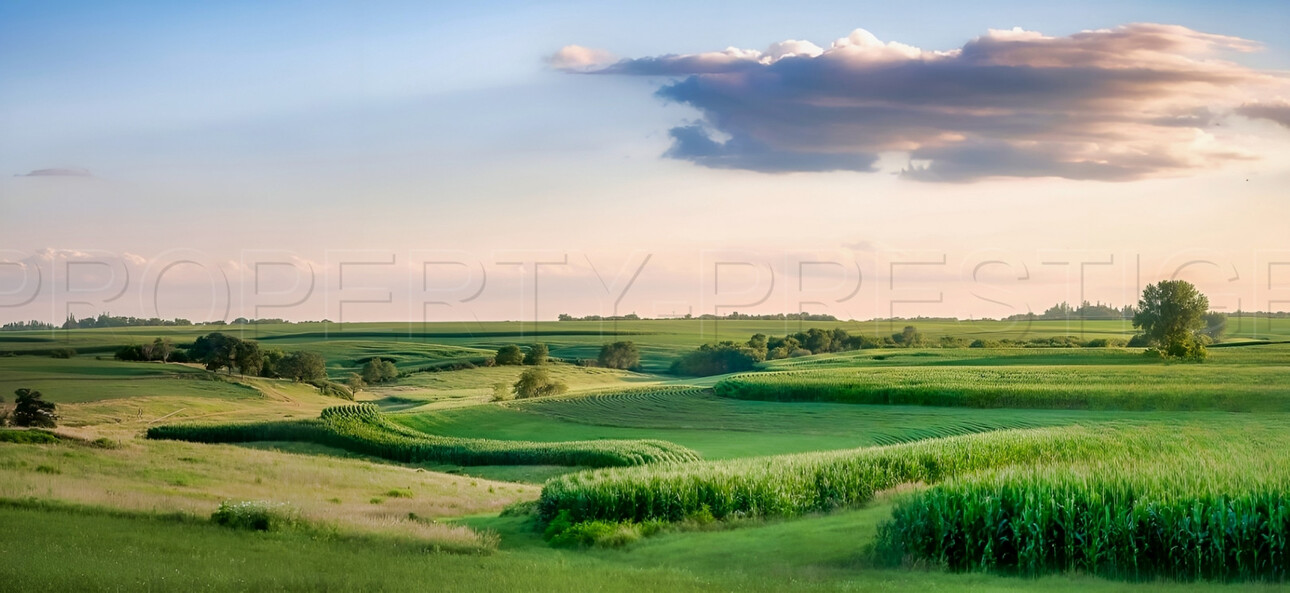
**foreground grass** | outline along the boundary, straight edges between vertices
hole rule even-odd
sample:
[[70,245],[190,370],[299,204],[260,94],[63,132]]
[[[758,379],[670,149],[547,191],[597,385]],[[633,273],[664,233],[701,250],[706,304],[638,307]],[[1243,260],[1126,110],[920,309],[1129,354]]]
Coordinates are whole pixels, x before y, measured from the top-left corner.
[[1209,592],[1281,591],[1277,586],[1158,583],[1128,584],[1080,576],[1061,576],[1030,579],[883,569],[871,566],[855,548],[838,543],[871,540],[879,522],[890,512],[887,506],[732,531],[667,534],[623,550],[572,552],[547,549],[511,521],[509,534],[503,520],[484,520],[482,527],[500,527],[504,534],[502,551],[485,557],[432,553],[425,544],[398,538],[327,538],[298,532],[256,533],[221,528],[204,521],[0,505],[0,582],[7,591],[352,591],[539,592],[598,591],[610,592],[789,591],[1043,591],[1094,593],[1107,591],[1154,592],[1160,591]]
[[482,513],[495,513],[511,503],[536,497],[537,489],[531,486],[466,477],[360,460],[296,454],[223,445],[200,445],[180,442],[132,440],[113,450],[73,444],[0,444],[0,499],[36,498],[139,511],[177,512],[207,517],[224,500],[262,500],[289,504],[311,522],[334,525],[343,532],[397,534],[429,541],[460,544],[475,541],[477,534],[456,525],[425,520]]

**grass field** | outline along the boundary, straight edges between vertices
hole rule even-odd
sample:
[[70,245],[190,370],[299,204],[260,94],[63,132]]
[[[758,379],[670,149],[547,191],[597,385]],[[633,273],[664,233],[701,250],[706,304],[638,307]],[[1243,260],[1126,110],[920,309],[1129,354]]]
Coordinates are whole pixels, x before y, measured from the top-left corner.
[[[614,325],[589,322],[438,324],[410,331],[408,324],[302,324],[240,328],[140,328],[74,331],[0,334],[0,352],[73,346],[81,354],[67,360],[38,355],[0,356],[0,388],[34,387],[59,404],[62,440],[9,439],[0,448],[0,580],[21,590],[303,590],[419,590],[432,581],[439,590],[825,591],[842,590],[1281,590],[1281,574],[1261,569],[1213,569],[1247,562],[1215,552],[1196,565],[1169,563],[1141,572],[1123,572],[1125,543],[1095,548],[1092,562],[1064,547],[1062,554],[1018,554],[1001,540],[988,549],[932,545],[935,540],[991,542],[977,509],[1054,534],[1098,511],[1127,525],[1149,499],[1215,516],[1213,500],[1278,500],[1286,485],[1253,477],[1282,475],[1290,415],[1285,408],[1290,344],[1214,348],[1203,365],[1164,364],[1127,349],[877,349],[769,361],[756,373],[695,379],[659,374],[673,358],[705,341],[798,331],[796,322],[648,322],[618,323],[618,332],[642,345],[646,367],[639,373],[556,364],[549,370],[571,388],[563,397],[490,403],[493,384],[514,382],[522,367],[498,367],[414,373],[361,392],[358,399],[379,405],[389,432],[414,441],[471,442],[482,438],[505,449],[660,439],[696,451],[705,461],[600,470],[533,459],[526,465],[463,465],[454,459],[381,455],[379,451],[265,434],[244,443],[210,444],[142,439],[144,432],[160,426],[304,425],[338,402],[301,383],[207,373],[196,366],[110,361],[115,346],[169,334],[177,343],[213,330],[252,332],[265,346],[320,351],[337,378],[373,356],[395,360],[403,372],[489,355],[499,344],[546,341],[556,357],[591,359]],[[500,515],[504,507],[541,498],[547,518],[566,509],[577,519],[680,519],[657,535],[584,549],[553,549],[525,513]],[[259,534],[217,527],[207,519],[221,501],[286,502],[310,528]],[[1003,338],[1079,335],[1079,323],[915,322],[924,335]],[[965,399],[987,407],[932,405],[958,402],[896,399],[817,401],[785,388],[795,384]],[[1140,541],[1085,520],[1079,537],[1104,542]],[[1131,330],[1119,322],[1088,322],[1084,337],[1126,337]],[[765,389],[759,400],[723,397],[737,381]],[[818,324],[883,335],[904,324]],[[1274,320],[1258,337],[1290,336],[1287,320]],[[35,562],[34,553],[68,558],[59,568]],[[1236,343],[1255,337],[1251,328],[1236,328]],[[1265,518],[1268,504],[1238,507]],[[1067,499],[1090,511],[1066,516]],[[1256,549],[1237,541],[1223,550]],[[171,542],[162,554],[150,542]]]
[[[42,352],[69,346],[81,354],[112,354],[119,346],[142,343],[165,335],[181,345],[209,332],[219,331],[261,341],[265,346],[293,349],[307,345],[323,354],[334,377],[356,367],[356,360],[380,354],[394,359],[402,370],[487,353],[504,344],[548,343],[553,356],[572,359],[596,357],[601,344],[627,338],[639,344],[647,371],[664,371],[675,357],[704,343],[723,340],[745,341],[754,334],[783,335],[815,327],[846,330],[883,338],[912,323],[932,342],[946,335],[968,339],[1026,339],[1057,336],[1128,339],[1134,332],[1126,321],[942,321],[938,320],[847,322],[657,320],[608,322],[484,322],[323,324],[319,323],[231,326],[142,327],[72,330],[0,332],[0,352]],[[1290,319],[1241,319],[1233,319],[1229,326],[1228,339],[1290,340]]]

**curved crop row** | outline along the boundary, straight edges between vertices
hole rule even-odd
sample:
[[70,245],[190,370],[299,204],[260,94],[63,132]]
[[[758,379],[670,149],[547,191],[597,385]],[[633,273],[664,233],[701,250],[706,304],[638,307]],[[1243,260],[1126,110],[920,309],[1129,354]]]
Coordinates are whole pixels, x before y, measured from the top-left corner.
[[582,472],[554,478],[545,484],[539,502],[539,514],[547,520],[566,510],[571,521],[605,520],[616,521],[679,520],[705,509],[717,518],[748,516],[793,516],[867,502],[878,492],[907,483],[932,483],[971,471],[1000,466],[1085,459],[1111,451],[1160,450],[1161,442],[1144,441],[1127,429],[1094,430],[1076,427],[1004,431],[872,448],[686,464]]
[[961,366],[845,368],[741,374],[721,381],[713,388],[716,395],[738,399],[772,401],[852,403],[857,404],[951,406],[987,408],[1027,408],[1121,410],[1214,410],[1233,411],[1290,410],[1290,384],[1282,380],[1286,368],[1272,366],[1258,369],[1196,365],[968,367]]
[[153,427],[148,430],[147,438],[180,440],[208,443],[225,443],[267,441],[298,441],[316,443],[402,462],[435,462],[468,465],[554,465],[604,467],[627,466],[666,462],[687,462],[699,459],[698,453],[670,442],[654,440],[607,440],[546,443],[445,437],[427,434],[397,425],[385,419],[371,403],[325,408],[319,419],[216,425],[174,425]]

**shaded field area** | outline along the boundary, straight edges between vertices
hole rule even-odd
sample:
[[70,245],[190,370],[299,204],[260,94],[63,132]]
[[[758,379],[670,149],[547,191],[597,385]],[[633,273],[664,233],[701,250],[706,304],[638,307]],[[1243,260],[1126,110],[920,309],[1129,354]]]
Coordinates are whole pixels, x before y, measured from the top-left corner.
[[[637,389],[629,392],[513,402],[503,406],[478,406],[433,412],[388,415],[389,420],[431,434],[494,439],[552,441],[583,439],[661,438],[699,451],[706,459],[722,459],[889,444],[1005,429],[1148,420],[1153,416],[1142,413],[1052,410],[1012,410],[746,401],[717,397],[710,390],[695,388]],[[1197,414],[1197,422],[1222,415]]]

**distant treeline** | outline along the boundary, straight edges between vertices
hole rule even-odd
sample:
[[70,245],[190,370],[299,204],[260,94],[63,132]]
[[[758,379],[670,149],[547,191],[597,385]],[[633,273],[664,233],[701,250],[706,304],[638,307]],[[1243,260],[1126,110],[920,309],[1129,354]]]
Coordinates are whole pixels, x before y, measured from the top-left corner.
[[1085,301],[1078,307],[1072,307],[1067,302],[1062,302],[1037,315],[1032,312],[1014,315],[1004,318],[1005,321],[1017,321],[1067,319],[1102,320],[1113,320],[1132,319],[1137,310],[1134,306],[1128,305],[1118,308],[1100,302],[1094,303]]
[[62,325],[61,329],[78,329],[124,327],[164,326],[192,326],[193,324],[190,320],[179,318],[168,320],[157,318],[140,318],[128,316],[113,316],[105,312],[95,317],[88,317],[78,320],[75,316],[70,314]]
[[187,319],[179,318],[169,319],[126,316],[114,316],[107,313],[103,313],[96,316],[78,319],[73,315],[69,315],[61,326],[37,320],[11,322],[0,326],[0,331],[21,331],[67,329],[82,329],[128,327],[166,327],[203,325],[226,326],[266,324],[290,324],[294,322],[278,318],[251,319],[240,317],[230,322],[221,320],[195,323]]
[[806,321],[829,322],[840,321],[835,316],[826,314],[794,313],[761,314],[756,315],[733,312],[723,316],[712,314],[705,314],[697,316],[690,314],[674,318],[643,318],[634,313],[620,316],[608,316],[592,315],[580,317],[576,317],[566,314],[559,314],[558,321],[636,321],[640,320],[651,321],[676,319],[721,320],[783,321]]
[[17,331],[40,330],[52,330],[57,327],[52,324],[34,320],[29,321],[20,321],[7,323],[0,327],[0,331]]

